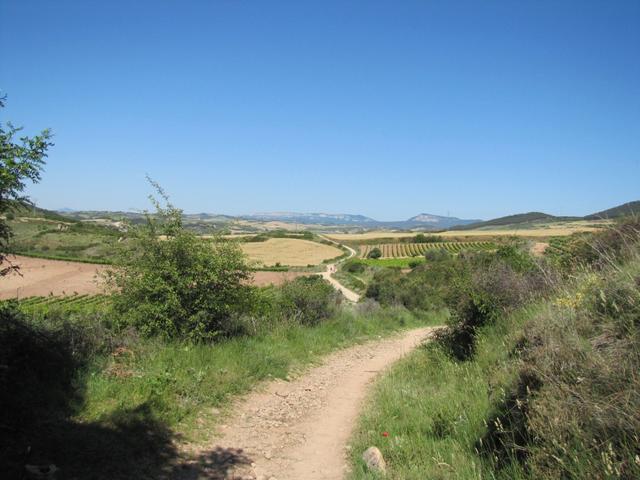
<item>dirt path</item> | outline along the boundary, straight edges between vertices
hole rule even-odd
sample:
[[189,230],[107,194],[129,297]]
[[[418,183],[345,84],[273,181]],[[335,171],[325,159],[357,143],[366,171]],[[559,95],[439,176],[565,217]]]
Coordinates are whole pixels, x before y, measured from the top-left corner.
[[216,437],[207,448],[195,452],[199,464],[185,465],[178,478],[310,480],[342,479],[347,471],[347,443],[358,416],[369,385],[378,373],[418,345],[433,332],[432,326],[404,332],[386,339],[355,346],[332,354],[323,363],[290,382],[272,381],[261,391],[250,394],[238,403],[231,418],[221,428]]
[[357,253],[354,249],[346,245],[344,245],[320,234],[320,237],[337,245],[344,246],[349,252],[349,256],[335,263],[327,265],[326,270],[320,274],[325,279],[336,289],[341,292],[348,301],[354,302],[358,302],[360,298],[359,294],[345,286],[332,276],[337,270],[337,265],[349,259],[354,257]]

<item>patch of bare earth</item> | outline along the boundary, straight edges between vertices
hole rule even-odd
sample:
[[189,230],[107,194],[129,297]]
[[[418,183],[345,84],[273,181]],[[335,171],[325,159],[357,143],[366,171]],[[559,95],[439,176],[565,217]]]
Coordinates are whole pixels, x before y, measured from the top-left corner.
[[546,249],[548,248],[549,244],[548,242],[536,242],[532,245],[531,249],[531,253],[535,256],[539,257],[543,256]]
[[175,478],[311,480],[344,478],[348,470],[348,442],[370,384],[381,371],[421,343],[431,335],[433,328],[419,328],[392,337],[352,347],[330,355],[323,363],[291,381],[272,381],[259,391],[249,394],[234,407],[232,416],[213,434],[210,444],[205,446],[187,446],[188,456],[194,460],[181,466]]
[[[12,264],[20,267],[19,273],[14,272],[0,279],[0,299],[19,298],[34,296],[85,294],[95,294],[103,292],[99,274],[107,267],[99,265],[65,261],[50,260],[19,256],[10,256],[9,260]],[[2,263],[3,268],[8,264]]]

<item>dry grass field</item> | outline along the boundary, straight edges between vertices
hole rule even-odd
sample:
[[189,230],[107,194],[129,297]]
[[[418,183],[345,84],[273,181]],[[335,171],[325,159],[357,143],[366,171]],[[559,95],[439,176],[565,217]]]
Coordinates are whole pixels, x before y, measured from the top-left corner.
[[355,242],[383,238],[404,238],[413,237],[421,232],[396,232],[380,230],[378,231],[373,231],[362,233],[328,233],[323,236],[338,241],[344,241]]
[[278,263],[282,265],[295,266],[319,265],[323,260],[334,258],[340,256],[343,252],[339,249],[335,247],[311,241],[285,238],[273,238],[263,242],[251,242],[241,244],[241,248],[250,259],[268,266],[272,266]]
[[[489,229],[455,230],[437,233],[423,232],[427,235],[437,235],[449,239],[462,239],[510,236],[516,236],[528,238],[534,238],[558,236],[565,236],[580,232],[598,231],[613,222],[605,220],[591,221],[580,220],[575,221],[533,224],[527,224],[519,228],[515,226],[499,227]],[[339,241],[358,243],[375,239],[390,238],[396,239],[412,237],[421,232],[396,232],[380,230],[363,233],[343,234],[345,233],[325,234],[326,237]]]

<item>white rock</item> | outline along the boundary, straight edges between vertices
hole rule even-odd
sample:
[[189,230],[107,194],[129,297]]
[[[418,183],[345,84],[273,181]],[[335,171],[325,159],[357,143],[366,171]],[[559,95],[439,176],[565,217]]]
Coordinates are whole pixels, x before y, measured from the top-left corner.
[[362,457],[365,463],[370,470],[381,473],[386,473],[386,464],[382,454],[378,448],[374,446],[367,448],[367,450],[363,453]]

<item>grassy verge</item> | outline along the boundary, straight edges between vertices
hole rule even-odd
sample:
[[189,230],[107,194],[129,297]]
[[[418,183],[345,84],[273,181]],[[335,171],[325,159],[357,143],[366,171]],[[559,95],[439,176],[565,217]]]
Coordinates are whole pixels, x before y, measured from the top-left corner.
[[361,459],[362,452],[372,444],[379,447],[388,463],[392,478],[411,479],[441,479],[448,478],[471,479],[491,478],[490,467],[475,451],[475,443],[486,429],[486,420],[491,410],[491,395],[502,393],[514,374],[510,366],[509,352],[504,346],[510,336],[506,330],[514,331],[532,312],[527,310],[514,317],[509,330],[504,323],[487,328],[478,340],[477,360],[472,362],[455,362],[432,343],[417,350],[396,364],[377,384],[359,423],[352,442],[353,480],[378,478],[367,470]]
[[[442,322],[438,315],[416,316],[403,309],[382,309],[369,304],[350,307],[313,327],[293,322],[264,327],[264,332],[221,341],[215,344],[201,344],[140,338],[133,333],[117,333],[110,329],[109,315],[102,312],[58,315],[55,309],[33,315],[24,310],[29,320],[19,321],[9,315],[12,306],[8,303],[0,312],[0,360],[14,359],[6,371],[21,378],[9,378],[11,389],[0,389],[0,401],[9,408],[0,411],[0,424],[7,427],[0,431],[0,470],[11,472],[6,478],[21,478],[25,463],[55,465],[62,471],[60,478],[128,479],[143,478],[183,478],[180,465],[186,454],[177,446],[183,442],[205,445],[217,425],[222,422],[233,398],[254,388],[260,381],[294,376],[330,352],[404,329]],[[195,459],[215,469],[226,466],[224,458]]]
[[446,343],[431,343],[399,362],[376,386],[353,439],[353,479],[375,478],[363,465],[359,455],[370,445],[378,446],[387,460],[391,478],[413,479],[434,478],[479,479],[554,479],[639,478],[640,406],[638,367],[640,363],[640,256],[635,249],[624,263],[608,263],[608,267],[582,271],[558,285],[550,298],[498,317],[478,329],[471,355],[457,361],[446,352]]
[[334,272],[333,277],[346,287],[360,294],[364,294],[366,290],[367,285],[366,281],[355,274],[349,272],[343,271],[339,271],[335,273]]
[[369,266],[388,267],[407,268],[411,268],[411,265],[417,262],[420,263],[424,263],[424,258],[420,257],[408,257],[406,258],[396,258],[374,259],[359,259],[357,260]]
[[84,422],[99,422],[112,417],[117,410],[133,411],[143,405],[149,408],[154,418],[188,438],[197,440],[199,436],[196,418],[202,423],[204,409],[208,407],[224,407],[233,396],[246,392],[259,382],[271,378],[285,378],[297,369],[318,359],[329,352],[381,335],[389,334],[401,329],[438,322],[437,315],[419,318],[403,310],[381,310],[367,316],[350,311],[343,311],[338,316],[315,327],[305,327],[297,325],[284,326],[266,334],[229,340],[216,345],[199,345],[150,341],[138,341],[132,349],[98,360],[89,371],[86,377],[85,401],[76,418]]

